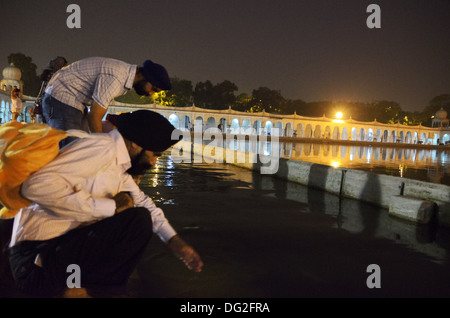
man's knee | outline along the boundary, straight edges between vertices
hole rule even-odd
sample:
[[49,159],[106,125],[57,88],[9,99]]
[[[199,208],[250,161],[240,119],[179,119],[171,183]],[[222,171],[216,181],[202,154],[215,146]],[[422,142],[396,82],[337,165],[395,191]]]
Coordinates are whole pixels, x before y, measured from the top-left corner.
[[134,230],[138,234],[146,236],[150,239],[153,233],[152,228],[153,222],[152,224],[152,219],[150,213],[146,208],[140,207],[131,208],[121,213],[125,213],[129,219],[129,223],[128,226]]

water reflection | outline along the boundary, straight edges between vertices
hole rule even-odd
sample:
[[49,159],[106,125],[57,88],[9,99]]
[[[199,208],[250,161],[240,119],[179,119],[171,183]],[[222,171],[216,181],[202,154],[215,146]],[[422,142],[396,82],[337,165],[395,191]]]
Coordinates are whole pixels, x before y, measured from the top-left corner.
[[[253,184],[258,188],[264,191],[273,190],[274,194],[277,198],[291,200],[307,204],[309,208],[303,211],[315,214],[324,214],[335,218],[334,227],[353,233],[357,233],[390,240],[394,242],[414,249],[430,257],[432,261],[441,264],[447,263],[449,259],[449,243],[450,231],[446,228],[436,228],[435,224],[423,225],[416,225],[391,216],[390,217],[386,210],[360,201],[346,198],[341,198],[333,194],[291,182],[283,182],[280,191],[280,180],[266,176],[253,175]],[[279,196],[281,191],[284,196]]]
[[[365,170],[378,173],[442,184],[450,185],[450,179],[449,150],[383,147],[375,146],[354,146],[330,144],[312,143],[287,143],[281,142],[279,147],[280,151],[280,157],[338,167]],[[259,143],[233,139],[232,141],[223,144],[230,149],[256,153],[270,155],[272,148],[270,142]]]
[[[395,148],[391,148],[360,146],[333,145],[325,144],[294,144],[286,144],[281,148],[285,151],[281,156],[285,158],[322,164],[331,166],[367,170],[397,176],[450,185],[450,171],[448,163],[448,151],[419,149]],[[314,149],[311,153],[311,147]]]
[[[448,228],[435,227],[436,224],[418,225],[390,216],[387,210],[367,203],[351,199],[339,197],[330,193],[292,182],[257,173],[231,165],[212,163],[186,164],[188,163],[174,164],[170,156],[164,156],[160,158],[161,166],[156,170],[151,171],[144,177],[141,188],[159,204],[179,204],[180,198],[196,196],[200,193],[202,197],[216,196],[217,200],[211,215],[216,215],[219,207],[229,206],[229,194],[236,188],[242,195],[245,193],[256,200],[262,200],[266,197],[273,197],[285,202],[298,202],[302,208],[298,209],[296,213],[303,213],[327,216],[335,220],[325,225],[356,234],[360,234],[376,238],[388,239],[402,245],[407,246],[426,255],[434,262],[442,264],[448,262],[449,252],[450,232]],[[274,210],[267,205],[267,210],[259,210],[261,218],[265,212],[275,213],[281,215],[285,214],[293,218],[291,222],[296,222],[296,215],[282,209]],[[242,209],[242,217],[244,218],[247,210],[241,206],[243,202],[236,202],[231,204],[236,212]],[[309,150],[312,156],[317,145],[309,144],[302,148],[302,154]],[[372,182],[368,191],[376,191],[375,187]],[[329,146],[329,154],[331,155],[333,147]],[[154,180],[156,180],[156,188],[152,187]],[[220,196],[215,195],[220,192]],[[222,214],[219,219],[223,218]]]

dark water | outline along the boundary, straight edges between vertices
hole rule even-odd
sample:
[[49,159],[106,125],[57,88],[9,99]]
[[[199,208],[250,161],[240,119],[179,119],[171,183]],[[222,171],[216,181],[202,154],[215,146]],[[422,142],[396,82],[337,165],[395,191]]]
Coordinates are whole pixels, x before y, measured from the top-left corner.
[[[252,297],[425,297],[450,297],[450,268],[449,264],[450,230],[431,226],[419,226],[389,216],[387,210],[350,199],[341,199],[333,195],[297,184],[262,175],[230,165],[222,164],[174,164],[170,157],[163,157],[154,171],[148,174],[141,185],[144,190],[162,207],[170,221],[183,237],[195,247],[204,259],[205,264],[204,271],[199,274],[190,273],[172,258],[160,244],[154,242],[135,275],[143,282],[142,297],[217,297],[221,298]],[[369,289],[366,284],[368,264],[378,264],[382,270],[383,286],[378,290]]]

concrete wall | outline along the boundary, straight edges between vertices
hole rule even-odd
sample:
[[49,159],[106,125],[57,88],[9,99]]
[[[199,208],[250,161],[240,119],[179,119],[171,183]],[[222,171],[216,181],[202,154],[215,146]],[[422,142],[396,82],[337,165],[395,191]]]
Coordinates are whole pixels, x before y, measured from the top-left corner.
[[[373,173],[365,171],[343,168],[339,168],[313,163],[273,157],[273,161],[278,160],[278,168],[272,176],[325,191],[335,195],[367,202],[388,209],[396,196],[404,196],[434,202],[437,207],[436,213],[440,225],[450,226],[450,186],[398,177]],[[186,152],[190,152],[194,155],[206,162],[210,161],[228,163],[261,173],[261,168],[265,166],[262,162],[269,162],[267,157],[235,150],[233,158],[225,155],[228,150],[223,149],[222,154],[213,153],[203,145],[182,141],[176,145],[172,153],[176,155],[182,148],[186,157]]]

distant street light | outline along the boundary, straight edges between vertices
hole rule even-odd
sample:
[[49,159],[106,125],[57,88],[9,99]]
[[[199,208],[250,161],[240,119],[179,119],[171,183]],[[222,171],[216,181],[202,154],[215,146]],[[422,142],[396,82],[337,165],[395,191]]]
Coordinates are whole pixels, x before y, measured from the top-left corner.
[[336,116],[337,119],[334,119],[333,122],[336,123],[344,123],[344,121],[342,119],[343,115],[342,112],[337,112],[335,116]]

